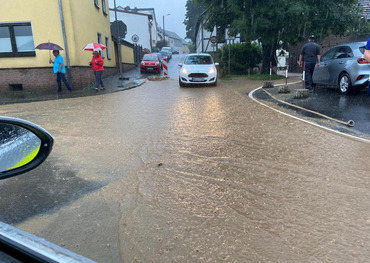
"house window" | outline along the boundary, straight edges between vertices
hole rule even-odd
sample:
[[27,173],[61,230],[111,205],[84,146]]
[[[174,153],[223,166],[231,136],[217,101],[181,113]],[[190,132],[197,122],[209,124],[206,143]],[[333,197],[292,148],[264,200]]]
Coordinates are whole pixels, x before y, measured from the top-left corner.
[[99,0],[94,0],[94,4],[98,9],[99,7]]
[[107,37],[105,37],[105,43],[106,47],[107,59],[111,60],[109,59],[111,59],[110,49],[109,42],[109,38]]
[[[102,35],[99,33],[97,33],[97,39],[99,44],[103,44],[102,41]],[[102,51],[100,51],[100,53],[103,59],[105,56],[103,51]]]
[[103,13],[107,15],[106,2],[106,0],[102,0],[102,7]]
[[34,43],[31,25],[28,23],[23,23],[19,24],[0,24],[0,57],[15,57],[34,56],[36,55],[34,47]]

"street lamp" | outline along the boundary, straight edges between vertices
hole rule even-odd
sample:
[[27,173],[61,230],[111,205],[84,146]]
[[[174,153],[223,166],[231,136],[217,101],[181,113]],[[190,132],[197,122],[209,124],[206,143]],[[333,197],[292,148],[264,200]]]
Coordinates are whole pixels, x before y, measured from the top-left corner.
[[164,42],[165,40],[165,28],[164,23],[165,25],[164,20],[165,16],[168,16],[172,14],[165,14],[167,15],[163,15],[163,30]]

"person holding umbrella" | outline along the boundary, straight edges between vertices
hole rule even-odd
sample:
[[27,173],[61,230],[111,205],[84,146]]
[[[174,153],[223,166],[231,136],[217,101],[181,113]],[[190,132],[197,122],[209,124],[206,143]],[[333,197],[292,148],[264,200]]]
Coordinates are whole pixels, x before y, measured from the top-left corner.
[[64,83],[67,89],[67,90],[71,92],[72,90],[65,77],[65,73],[66,71],[63,58],[59,53],[59,50],[53,50],[53,55],[55,56],[55,60],[53,62],[50,57],[49,62],[51,64],[53,64],[53,71],[57,76],[56,80],[58,87],[57,93],[58,91],[58,93],[62,92],[61,84],[61,80]]
[[101,49],[99,48],[95,48],[93,52],[93,56],[91,62],[89,63],[93,70],[95,77],[95,90],[98,91],[99,89],[99,85],[101,88],[101,90],[104,90],[104,85],[102,81],[102,77],[104,70],[104,62],[101,56],[100,55],[99,51],[101,51]]

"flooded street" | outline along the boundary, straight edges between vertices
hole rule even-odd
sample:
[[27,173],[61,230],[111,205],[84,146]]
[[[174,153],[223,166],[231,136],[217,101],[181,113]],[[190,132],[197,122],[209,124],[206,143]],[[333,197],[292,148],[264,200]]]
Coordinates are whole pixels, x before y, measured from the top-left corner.
[[0,182],[2,220],[99,262],[366,262],[370,257],[367,247],[370,242],[370,214],[369,145],[306,124],[275,112],[252,101],[246,94],[264,83],[241,80],[220,81],[217,87],[179,88],[177,76],[168,80],[148,82],[135,89],[97,96],[1,106],[0,114],[29,120],[47,129],[55,138],[54,148],[48,160],[35,171]]

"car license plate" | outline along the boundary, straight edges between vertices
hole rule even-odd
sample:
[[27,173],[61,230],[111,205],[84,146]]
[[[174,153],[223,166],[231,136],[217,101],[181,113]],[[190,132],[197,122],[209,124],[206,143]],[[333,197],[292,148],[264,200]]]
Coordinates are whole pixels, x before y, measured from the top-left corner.
[[192,78],[192,81],[195,82],[203,82],[204,80],[204,78]]
[[147,70],[153,70],[153,68],[149,67],[147,67]]

